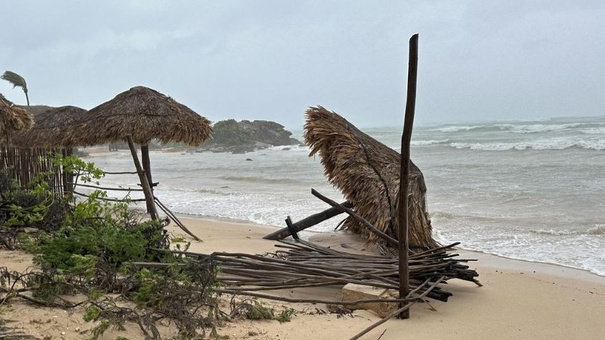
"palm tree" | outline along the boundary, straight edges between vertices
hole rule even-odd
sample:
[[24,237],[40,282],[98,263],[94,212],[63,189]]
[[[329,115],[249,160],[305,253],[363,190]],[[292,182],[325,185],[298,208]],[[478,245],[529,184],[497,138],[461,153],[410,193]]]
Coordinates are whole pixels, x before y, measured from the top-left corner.
[[29,101],[27,85],[25,79],[21,76],[16,73],[7,70],[4,73],[0,78],[1,78],[8,81],[12,84],[13,84],[13,88],[17,87],[17,86],[22,88],[22,89],[25,94],[28,107],[30,105]]

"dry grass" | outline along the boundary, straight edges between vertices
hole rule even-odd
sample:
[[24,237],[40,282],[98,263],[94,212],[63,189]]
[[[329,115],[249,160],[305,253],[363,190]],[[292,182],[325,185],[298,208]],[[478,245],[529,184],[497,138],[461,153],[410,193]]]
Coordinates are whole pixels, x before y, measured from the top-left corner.
[[31,128],[34,124],[32,115],[21,107],[15,105],[0,95],[0,134],[4,137],[8,134],[13,132],[26,130]]

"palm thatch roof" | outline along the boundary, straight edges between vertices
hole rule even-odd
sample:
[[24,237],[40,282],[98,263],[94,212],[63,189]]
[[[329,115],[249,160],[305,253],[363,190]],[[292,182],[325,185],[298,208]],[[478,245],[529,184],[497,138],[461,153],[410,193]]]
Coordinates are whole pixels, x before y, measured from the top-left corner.
[[174,142],[198,146],[208,139],[211,133],[210,121],[196,113],[186,106],[165,95],[147,87],[137,86],[119,94],[114,98],[92,109],[85,115],[86,119],[80,122],[68,130],[69,134],[77,138],[77,145],[87,146],[124,141],[130,135],[135,143],[142,145],[148,145],[152,139],[158,139],[161,143]]
[[42,113],[50,109],[56,108],[51,106],[45,105],[33,105],[25,106],[21,105],[20,107],[24,109],[34,115],[34,117],[41,113]]
[[33,126],[34,122],[31,114],[22,108],[15,105],[0,94],[0,135],[5,135],[14,131],[21,131],[29,129]]
[[[400,163],[401,157],[399,153],[364,133],[339,115],[320,106],[309,108],[306,112],[306,122],[304,128],[305,141],[311,147],[310,156],[319,153],[325,174],[329,182],[339,189],[348,201],[353,204],[355,212],[391,237],[398,239],[398,206]],[[431,248],[437,247],[438,243],[432,237],[432,229],[426,205],[426,188],[423,175],[416,165],[410,162],[409,189],[409,242],[411,249],[415,246]],[[362,235],[372,243],[385,243],[382,239],[370,232],[353,218],[349,217],[343,222],[343,228]]]
[[86,110],[78,107],[72,106],[53,107],[45,106],[38,106],[36,107],[26,107],[26,109],[34,114],[35,125],[32,129],[17,134],[13,137],[12,144],[16,146],[23,147],[57,148],[64,147],[70,148],[74,146],[76,142],[74,137],[67,133],[67,128],[84,119]]

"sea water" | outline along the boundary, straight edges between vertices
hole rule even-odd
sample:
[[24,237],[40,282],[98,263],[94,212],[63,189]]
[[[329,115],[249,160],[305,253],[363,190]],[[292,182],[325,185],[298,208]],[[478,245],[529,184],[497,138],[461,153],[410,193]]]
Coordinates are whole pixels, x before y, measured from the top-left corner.
[[[414,127],[411,152],[412,160],[423,172],[427,187],[428,206],[435,238],[444,244],[459,241],[463,248],[519,259],[557,264],[588,270],[605,276],[605,117],[587,118],[560,118],[540,121],[434,125]],[[151,151],[152,180],[159,182],[154,193],[172,212],[210,218],[227,219],[283,227],[287,216],[296,221],[330,207],[312,195],[311,187],[336,201],[344,201],[342,194],[325,180],[319,156],[309,157],[309,147],[302,146],[276,147],[243,154]],[[120,151],[84,158],[106,171],[132,171],[134,167],[129,151]],[[401,126],[361,129],[391,148],[400,149]],[[138,178],[133,175],[108,175],[100,182],[105,186],[138,188]],[[330,232],[345,217],[341,215],[311,228],[311,232]],[[294,136],[302,140],[302,131],[294,131]],[[142,198],[142,193],[133,192],[131,198]],[[115,197],[123,196],[125,192],[109,192]]]

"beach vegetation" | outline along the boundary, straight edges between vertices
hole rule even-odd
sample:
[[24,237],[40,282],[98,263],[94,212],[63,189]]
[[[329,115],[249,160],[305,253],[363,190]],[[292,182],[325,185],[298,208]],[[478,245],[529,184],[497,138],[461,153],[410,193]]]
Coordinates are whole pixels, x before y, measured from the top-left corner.
[[266,306],[257,300],[246,299],[239,302],[232,301],[231,306],[232,310],[231,315],[233,317],[243,317],[252,320],[276,320],[282,323],[291,321],[292,317],[296,314],[296,310],[292,308],[286,308],[279,312],[278,312],[272,307]]
[[286,322],[290,322],[292,318],[296,313],[296,310],[292,308],[286,308],[278,314],[276,318],[280,323]]
[[[74,207],[80,209],[84,208],[76,204],[72,196],[55,194],[51,188],[53,174],[48,172],[40,172],[32,179],[27,186],[22,186],[16,181],[5,173],[0,173],[0,245],[9,249],[22,248],[34,252],[37,238],[45,234],[54,232],[60,229],[68,218],[74,214]],[[94,163],[84,161],[76,156],[65,157],[57,153],[50,156],[54,164],[62,167],[67,172],[73,174],[74,184],[79,182],[86,183],[93,182],[104,176],[103,171],[95,167]]]
[[31,244],[29,237],[35,237],[41,232],[51,232],[60,228],[62,222],[69,213],[70,207],[68,201],[61,197],[57,197],[50,191],[48,182],[44,180],[45,174],[38,175],[27,188],[20,187],[17,183],[5,174],[0,173],[0,246],[9,249],[21,248]]
[[[216,279],[218,269],[211,259],[194,259],[172,251],[170,238],[165,229],[165,221],[151,220],[137,210],[130,209],[128,198],[118,203],[107,199],[107,192],[100,190],[93,191],[84,199],[76,200],[69,196],[56,196],[42,174],[35,184],[26,188],[20,187],[9,178],[0,176],[0,210],[2,219],[0,238],[0,247],[25,250],[34,254],[34,263],[38,268],[22,273],[10,272],[5,268],[0,268],[0,306],[15,298],[23,298],[30,302],[46,306],[74,308],[78,305],[86,306],[85,320],[98,323],[89,333],[92,339],[98,338],[110,327],[121,327],[125,321],[137,322],[147,338],[157,339],[159,332],[155,324],[160,319],[168,318],[177,325],[180,337],[187,339],[205,335],[205,330],[211,328],[215,334],[215,324],[221,315],[213,289],[219,285]],[[57,156],[54,160],[74,175],[75,181],[93,182],[103,176],[104,172],[74,156],[64,157]],[[74,305],[61,297],[67,294],[77,294],[86,300]],[[9,243],[6,235],[13,232]],[[182,244],[184,239],[172,238]]]
[[175,236],[170,239],[170,241],[173,243],[182,243],[186,242],[184,237],[180,236]]

